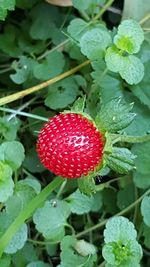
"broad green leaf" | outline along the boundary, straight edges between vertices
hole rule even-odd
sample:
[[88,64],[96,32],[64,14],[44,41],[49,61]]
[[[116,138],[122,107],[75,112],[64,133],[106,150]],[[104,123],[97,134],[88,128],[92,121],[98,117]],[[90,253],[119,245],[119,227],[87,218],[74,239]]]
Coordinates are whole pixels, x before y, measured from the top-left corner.
[[16,139],[17,132],[20,126],[20,122],[19,119],[15,118],[13,118],[10,120],[8,120],[8,116],[6,117],[4,117],[0,118],[0,132],[4,137],[6,140],[11,141],[15,139]]
[[[19,31],[16,27],[11,24],[6,24],[5,28],[4,26],[4,30],[3,34],[0,35],[0,48],[5,54],[15,58],[21,55],[21,51],[19,47],[18,46],[18,39]],[[4,1],[10,1],[8,0],[1,0]]]
[[58,75],[59,74],[63,71],[63,68],[65,63],[64,58],[62,53],[55,51],[51,53],[47,55],[47,56],[43,62],[44,63],[36,64],[34,67],[34,76],[38,79],[42,80],[46,80]]
[[0,0],[0,9],[1,7],[0,12],[0,20],[5,20],[5,19],[7,15],[7,10],[10,10],[11,11],[15,9],[15,0]]
[[34,190],[36,194],[39,194],[41,190],[41,185],[39,181],[30,175],[30,177],[29,175],[26,179],[22,180],[19,181],[19,185],[25,185],[26,187],[26,185],[30,187]]
[[18,62],[14,61],[12,64],[12,68],[17,72],[15,74],[11,74],[10,77],[14,83],[19,84],[21,84],[28,80],[32,80],[33,74],[33,69],[36,64],[36,61],[34,59],[26,57],[27,56],[21,56]]
[[47,263],[45,263],[41,261],[35,261],[30,263],[25,267],[50,267],[52,266]]
[[116,132],[125,128],[132,122],[135,116],[135,114],[130,112],[132,110],[133,104],[128,104],[121,102],[121,98],[115,98],[108,102],[103,104],[102,105],[100,110],[96,117],[95,121],[97,126],[99,130],[103,130],[111,132]]
[[144,189],[148,188],[150,185],[150,173],[146,174],[145,175],[137,171],[134,171],[133,174],[133,179],[136,186],[136,187]]
[[14,194],[7,200],[6,205],[6,209],[7,213],[12,215],[13,218],[17,218],[16,217],[26,206],[31,200],[32,198],[36,196],[36,193],[32,186],[26,185],[28,184],[23,183],[23,181],[20,181],[16,186],[14,192]]
[[88,23],[83,20],[79,18],[76,18],[72,20],[69,25],[67,29],[68,32],[71,37],[77,41],[79,41],[86,28],[88,27]]
[[83,0],[72,0],[73,6],[79,10],[84,10],[88,9],[89,5],[91,4],[91,0],[85,0],[87,1]]
[[150,148],[150,142],[144,142],[146,143],[136,144],[133,145],[131,150],[134,155],[136,155],[135,163],[136,169],[138,172],[139,173],[143,174],[144,175],[150,174],[150,166],[149,162]]
[[105,49],[111,44],[111,37],[109,33],[104,27],[100,25],[100,26],[89,30],[81,36],[80,42],[81,52],[90,59],[93,60],[97,60],[103,57]]
[[51,86],[49,86],[48,95],[45,100],[45,105],[55,110],[58,109],[62,109],[66,107],[73,102],[76,98],[78,94],[78,86],[74,78],[75,77],[69,77]]
[[24,159],[23,166],[32,173],[42,172],[44,169],[44,168],[40,162],[38,156],[36,152],[36,148],[34,147],[31,148],[31,150],[30,148],[26,154],[25,161]]
[[33,218],[33,220],[36,226],[36,229],[41,233],[42,233],[45,238],[52,241],[56,241],[59,240],[59,241],[63,238],[64,234],[64,229],[66,222],[67,224],[66,220],[68,217],[70,213],[70,209],[68,204],[66,202],[62,201],[56,201],[56,205],[53,205],[53,201],[46,201],[43,207],[38,209],[37,210],[34,215]]
[[134,163],[134,159],[137,157],[134,155],[126,148],[113,147],[112,150],[112,154],[104,155],[106,163],[111,169],[118,173],[122,174],[127,173],[134,168],[135,164]]
[[67,203],[69,203],[70,209],[72,213],[78,214],[82,215],[80,214],[88,213],[91,209],[94,202],[94,199],[92,195],[91,197],[84,195],[86,194],[82,194],[79,190],[78,188],[75,192],[70,195],[67,199]]
[[129,184],[125,187],[122,189],[118,191],[117,196],[117,205],[121,211],[122,210],[125,209],[127,207],[135,201],[135,186],[131,183]]
[[18,252],[13,255],[13,262],[15,266],[15,267],[26,266],[27,264],[31,262],[39,260],[38,259],[38,257],[36,249],[31,243],[27,243],[27,241],[22,249],[17,251]]
[[118,30],[117,34],[114,38],[114,42],[117,47],[122,50],[130,54],[133,54],[138,52],[142,43],[144,40],[144,34],[142,29],[140,25],[137,21],[130,19],[128,20],[126,20],[122,21],[118,28]]
[[9,254],[13,254],[15,253],[22,248],[27,240],[27,226],[26,224],[22,224],[22,225],[16,233],[12,238],[11,240],[7,246],[5,250],[5,253]]
[[144,73],[144,66],[140,59],[135,56],[131,55],[127,56],[123,56],[119,54],[119,50],[114,46],[113,46],[109,48],[108,48],[105,56],[105,60],[106,62],[107,68],[113,72],[119,72],[122,78],[126,80],[126,82],[132,85],[133,84],[137,84],[143,79]]
[[150,74],[149,70],[150,66],[150,60],[148,61],[144,64],[145,72],[143,79],[140,83],[136,85],[130,86],[130,88],[132,92],[141,102],[142,103],[148,107],[150,110],[150,93],[149,86]]
[[23,161],[25,156],[24,155],[24,148],[22,144],[20,142],[16,141],[6,141],[5,143],[4,141],[0,147],[0,160],[2,160],[4,161],[14,170],[18,169],[21,165]]
[[6,164],[1,161],[0,162],[0,202],[2,202],[2,203],[6,201],[13,193],[14,185],[14,183],[12,179],[12,169],[9,167],[10,166]]
[[141,206],[141,213],[143,217],[144,222],[149,228],[150,226],[150,196],[145,196],[142,201]]
[[150,227],[149,227],[145,225],[144,224],[144,229],[143,233],[144,239],[144,245],[148,248],[150,249]]
[[10,255],[3,255],[0,261],[0,266],[3,267],[10,267],[11,265],[10,266],[11,262],[11,258]]
[[135,241],[137,236],[137,233],[134,226],[132,222],[130,222],[127,218],[120,216],[116,216],[108,220],[107,224],[106,222],[106,227],[104,231],[104,240],[106,244],[112,242],[116,242],[120,241],[121,242],[125,245],[128,244],[129,241]]

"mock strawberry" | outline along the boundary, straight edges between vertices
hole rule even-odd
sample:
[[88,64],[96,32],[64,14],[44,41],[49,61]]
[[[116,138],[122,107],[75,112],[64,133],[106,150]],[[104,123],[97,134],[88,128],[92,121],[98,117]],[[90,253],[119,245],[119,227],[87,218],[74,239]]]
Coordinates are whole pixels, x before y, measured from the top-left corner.
[[55,174],[67,178],[79,178],[82,174],[87,175],[89,171],[93,171],[95,167],[99,164],[102,158],[103,146],[103,140],[102,136],[96,128],[91,121],[81,115],[72,113],[63,114],[57,115],[49,119],[49,120],[40,131],[38,136],[36,149],[39,156],[41,162],[44,166],[46,168]]

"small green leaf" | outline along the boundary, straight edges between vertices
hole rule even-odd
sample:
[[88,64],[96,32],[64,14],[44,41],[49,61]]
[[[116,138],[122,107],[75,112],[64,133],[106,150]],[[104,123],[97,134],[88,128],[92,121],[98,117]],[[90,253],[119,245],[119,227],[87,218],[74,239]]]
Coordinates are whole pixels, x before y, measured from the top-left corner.
[[91,195],[91,197],[86,196],[86,195],[81,193],[78,188],[76,191],[67,198],[67,202],[68,202],[72,213],[78,214],[82,215],[81,214],[87,213],[91,210],[94,200],[94,199]]
[[45,202],[44,206],[36,211],[33,217],[33,220],[36,226],[36,229],[41,233],[42,233],[45,238],[52,241],[56,241],[59,240],[59,241],[63,238],[64,234],[64,229],[66,222],[67,224],[66,220],[68,217],[70,213],[69,205],[66,202],[57,200],[55,205],[53,205],[53,201],[50,202],[50,201]]
[[89,58],[89,59],[94,60],[98,60],[98,59],[103,57],[105,49],[111,44],[111,37],[109,33],[104,27],[100,25],[99,27],[88,30],[87,32],[83,34],[80,40],[80,42],[81,52]]
[[36,64],[34,67],[34,76],[38,79],[42,80],[46,80],[54,77],[61,73],[63,70],[63,68],[65,63],[64,58],[62,53],[55,51],[51,53],[47,55],[47,56],[43,62],[44,63]]
[[10,77],[16,84],[21,84],[28,80],[32,80],[33,74],[33,69],[36,64],[36,61],[31,58],[29,58],[25,56],[21,56],[18,62],[14,61],[12,64],[12,68],[17,72],[15,74],[11,74]]
[[21,165],[23,161],[25,156],[24,153],[24,148],[22,144],[20,142],[16,141],[6,141],[8,142],[3,142],[1,146],[0,147],[0,160],[2,160],[4,161],[14,170],[18,169]]
[[136,186],[136,187],[144,189],[148,188],[150,185],[150,175],[149,173],[144,175],[144,174],[141,173],[137,171],[134,171],[133,174],[133,179]]
[[150,156],[150,142],[146,142],[144,143],[138,144],[134,144],[131,149],[132,153],[136,155],[135,163],[136,169],[138,172],[139,173],[143,174],[144,175],[149,175],[150,173],[149,154]]
[[27,226],[26,224],[22,224],[22,225],[13,237],[7,246],[5,250],[5,253],[9,254],[13,254],[15,253],[22,248],[27,240]]
[[8,120],[8,117],[2,117],[4,118],[0,118],[0,132],[4,137],[6,140],[11,141],[15,139],[16,139],[17,132],[20,126],[20,120],[17,118],[13,118],[10,120]]
[[71,109],[71,111],[76,112],[83,112],[84,110],[86,98],[86,96],[82,97],[81,99],[81,97],[76,100]]
[[0,202],[2,202],[2,203],[6,201],[13,193],[14,185],[14,183],[12,179],[12,169],[9,167],[10,166],[6,164],[1,161],[0,162]]
[[116,98],[106,103],[102,104],[101,109],[97,115],[95,119],[96,124],[99,130],[103,130],[111,132],[116,132],[125,128],[132,122],[135,116],[135,114],[130,112],[132,110],[133,104],[128,104],[121,102],[121,100],[120,98]]
[[125,209],[127,207],[135,201],[135,187],[134,185],[130,183],[131,184],[129,184],[125,187],[122,189],[118,191],[117,196],[117,205],[121,211],[122,210]]
[[36,254],[36,249],[31,243],[27,243],[27,241],[22,249],[17,251],[18,252],[13,255],[13,263],[15,266],[16,267],[25,266],[30,262],[37,261],[38,259],[37,252]]
[[135,155],[134,155],[126,148],[113,147],[112,150],[112,154],[108,155],[104,155],[106,163],[111,169],[118,173],[123,174],[127,173],[134,168],[135,164],[134,163]]
[[96,192],[96,188],[95,183],[93,179],[93,173],[87,173],[89,174],[85,177],[86,176],[83,176],[79,179],[78,179],[77,183],[78,181],[78,185],[80,192],[88,196],[94,195],[92,194]]
[[25,267],[50,267],[52,266],[47,263],[45,263],[41,261],[35,261],[30,263]]
[[74,78],[73,77],[69,77],[49,87],[49,90],[48,95],[45,100],[45,105],[55,110],[58,109],[62,109],[66,107],[73,102],[76,98],[78,94],[78,86]]
[[143,217],[143,219],[145,223],[149,228],[150,226],[150,196],[145,196],[142,201],[141,206],[141,213]]
[[15,9],[15,0],[1,0],[0,3],[0,9],[1,7],[0,14],[0,20],[5,20],[5,19],[7,15],[7,10],[11,10],[10,11]]
[[126,20],[122,21],[118,28],[118,32],[116,36],[114,38],[114,42],[117,47],[122,50],[127,52],[127,53],[131,54],[139,52],[140,48],[141,45],[144,40],[144,34],[142,29],[138,22],[134,20],[130,19],[128,20]]
[[70,36],[77,41],[79,41],[81,37],[88,25],[88,23],[87,23],[83,20],[79,18],[75,18],[77,19],[73,19],[67,29]]
[[78,240],[74,246],[75,249],[80,255],[85,257],[89,255],[93,255],[96,254],[97,250],[95,246],[94,245],[89,243],[84,240],[79,240],[79,242]]

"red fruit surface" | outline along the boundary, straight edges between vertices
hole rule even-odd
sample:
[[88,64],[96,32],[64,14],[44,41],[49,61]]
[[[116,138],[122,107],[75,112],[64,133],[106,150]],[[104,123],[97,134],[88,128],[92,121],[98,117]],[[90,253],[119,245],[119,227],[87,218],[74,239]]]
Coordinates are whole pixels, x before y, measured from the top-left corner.
[[63,114],[57,115],[49,119],[49,120],[40,131],[38,136],[36,149],[39,156],[40,160],[44,167],[52,172],[57,175],[67,178],[79,178],[82,174],[87,175],[89,171],[93,171],[96,165],[98,165],[102,158],[103,144],[103,140],[101,135],[93,124],[93,123],[81,115],[72,113]]

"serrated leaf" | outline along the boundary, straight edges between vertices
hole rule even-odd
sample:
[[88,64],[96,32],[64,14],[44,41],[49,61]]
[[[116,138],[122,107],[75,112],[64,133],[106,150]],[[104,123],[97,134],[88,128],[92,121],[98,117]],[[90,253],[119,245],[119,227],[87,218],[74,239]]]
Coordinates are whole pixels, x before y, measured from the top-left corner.
[[25,156],[24,153],[24,148],[22,144],[20,142],[16,141],[6,141],[8,142],[3,142],[1,146],[0,147],[0,160],[2,160],[4,161],[14,170],[18,169],[21,165],[23,161]]
[[5,250],[5,253],[9,254],[13,254],[15,253],[22,248],[27,240],[27,226],[26,224],[22,224],[22,225],[12,238],[8,245],[7,246]]
[[62,53],[55,51],[51,53],[47,55],[47,56],[43,62],[44,63],[36,64],[34,67],[34,76],[38,79],[42,80],[46,80],[58,75],[59,74],[63,71],[63,68],[65,63],[64,58]]
[[78,86],[74,78],[73,77],[69,77],[49,87],[49,90],[48,95],[45,100],[45,105],[55,110],[58,109],[62,109],[66,107],[73,102],[76,98],[78,94]]
[[130,112],[133,106],[132,104],[128,104],[121,102],[121,100],[120,98],[116,98],[114,99],[113,99],[109,102],[102,104],[101,109],[97,115],[95,119],[96,124],[99,130],[103,130],[111,132],[116,132],[125,128],[132,122],[135,116],[135,114]]
[[118,28],[118,32],[116,36],[114,38],[114,42],[117,47],[122,50],[125,51],[130,54],[137,53],[140,49],[140,47],[142,43],[144,40],[144,34],[142,29],[138,22],[134,20],[130,19],[122,21]]
[[77,19],[73,19],[69,25],[67,29],[68,32],[71,37],[77,41],[79,41],[81,37],[88,25],[88,23],[83,20],[79,18],[75,18]]
[[12,170],[9,166],[9,165],[6,164],[1,161],[0,162],[0,202],[4,203],[13,193],[14,185],[14,183],[12,179]]
[[107,67],[107,68],[113,72],[119,72],[122,78],[126,80],[126,82],[132,85],[133,84],[138,84],[143,79],[144,73],[144,66],[140,59],[133,55],[125,56],[120,55],[119,51],[115,46],[111,46],[113,47],[108,48],[106,52],[105,59]]
[[87,32],[83,34],[80,40],[80,42],[81,52],[85,55],[90,59],[93,60],[97,60],[103,57],[105,49],[111,44],[111,37],[109,33],[104,27],[100,25],[99,27],[88,30]]
[[19,119],[15,118],[13,118],[10,120],[8,120],[8,117],[2,117],[4,118],[0,118],[0,132],[4,137],[6,140],[11,141],[15,139],[16,139],[17,132],[20,126],[20,122]]
[[87,195],[81,193],[78,188],[75,192],[70,195],[67,199],[67,203],[69,203],[70,209],[72,213],[78,214],[82,215],[80,214],[88,213],[91,209],[94,202],[94,198],[91,196],[92,197],[86,196]]
[[54,204],[53,206],[53,201],[46,201],[43,207],[38,209],[35,213],[33,217],[33,220],[36,226],[36,228],[39,232],[43,234],[43,235],[46,239],[54,241],[63,239],[64,234],[64,227],[66,223],[66,219],[67,219],[70,213],[69,205],[66,202],[62,201],[57,201],[55,206]]
[[33,76],[33,69],[36,64],[36,61],[31,58],[29,58],[25,56],[21,56],[18,62],[16,62],[16,61],[12,63],[12,68],[14,68],[16,72],[15,74],[11,74],[10,77],[12,80],[13,81],[17,84],[21,84],[28,80],[31,80]]
[[32,176],[28,176],[26,179],[19,181],[20,186],[21,185],[25,185],[26,187],[26,185],[30,187],[34,190],[36,194],[39,194],[41,190],[41,185],[39,181],[33,177]]
[[108,155],[104,155],[106,163],[111,169],[118,173],[122,174],[127,173],[134,168],[135,164],[134,163],[134,159],[137,157],[131,153],[131,151],[126,148],[113,147],[112,150],[112,154]]
[[144,222],[149,228],[150,226],[150,196],[145,196],[142,201],[141,206],[141,213],[143,217]]

